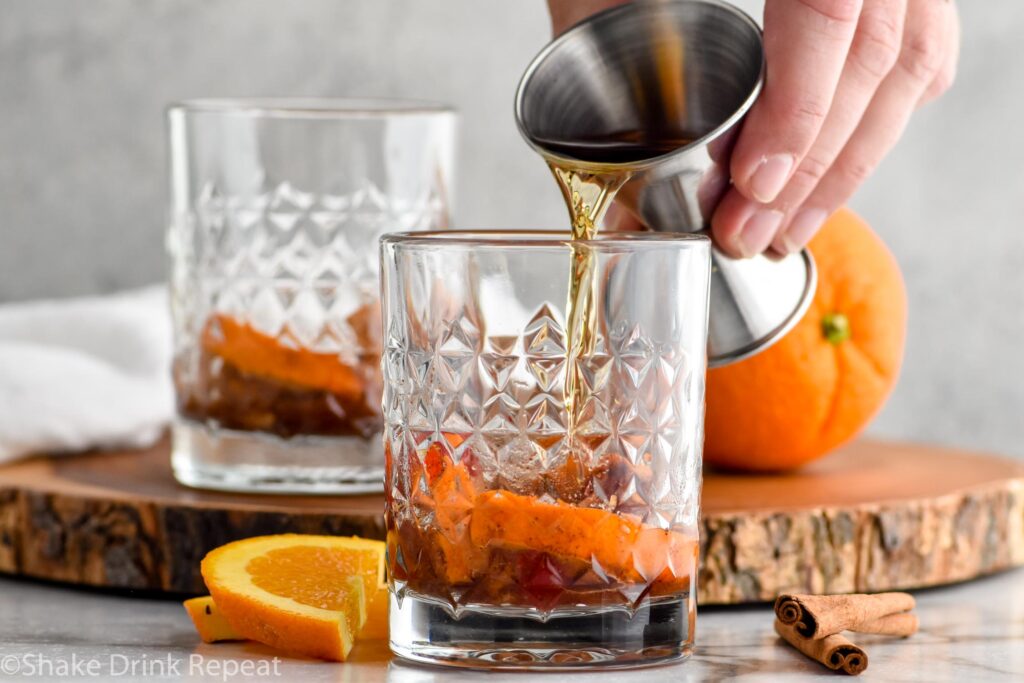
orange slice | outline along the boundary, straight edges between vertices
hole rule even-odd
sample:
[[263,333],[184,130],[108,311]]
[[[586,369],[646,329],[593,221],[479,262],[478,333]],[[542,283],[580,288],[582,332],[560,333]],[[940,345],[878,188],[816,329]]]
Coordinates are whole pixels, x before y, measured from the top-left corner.
[[367,613],[367,621],[359,635],[359,640],[389,639],[389,611],[390,597],[387,585],[385,582],[379,586],[368,600]]
[[236,632],[217,607],[210,596],[205,596],[186,600],[183,604],[203,642],[210,643],[221,641],[245,640],[245,638]]
[[[247,639],[237,633],[216,606],[211,596],[203,596],[186,600],[183,604],[203,642],[210,643],[225,641],[238,641]],[[389,639],[389,610],[390,596],[387,584],[383,583],[377,587],[367,605],[367,620],[356,641]]]
[[365,381],[356,371],[341,362],[337,354],[316,352],[303,348],[290,348],[282,344],[274,337],[264,334],[248,324],[239,322],[225,315],[214,315],[202,331],[202,345],[208,351],[221,357],[244,373],[267,378],[300,387],[325,391],[342,396],[347,400],[355,402],[363,398],[365,391]]
[[351,650],[356,636],[367,622],[367,600],[376,594],[383,578],[384,546],[382,542],[356,538],[286,534],[252,538],[231,543],[211,551],[202,561],[202,574],[216,606],[237,634],[285,651],[329,660],[344,661]]
[[501,490],[491,490],[480,495],[475,499],[470,526],[470,535],[473,546],[484,547],[490,544],[515,550],[531,550],[561,555],[600,564],[603,570],[624,581],[653,581],[662,577],[678,577],[681,589],[685,589],[696,562],[697,541],[679,533],[643,525],[631,518],[596,508],[577,507],[563,503],[545,503],[536,498]]

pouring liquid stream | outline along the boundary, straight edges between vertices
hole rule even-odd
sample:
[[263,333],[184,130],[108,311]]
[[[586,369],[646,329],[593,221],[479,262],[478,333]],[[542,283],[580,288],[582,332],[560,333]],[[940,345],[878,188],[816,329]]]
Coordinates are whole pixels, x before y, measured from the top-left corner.
[[547,149],[560,155],[598,164],[608,164],[607,170],[586,170],[568,160],[548,162],[561,192],[570,216],[573,246],[566,320],[567,366],[563,391],[570,448],[576,440],[576,431],[587,401],[587,386],[578,360],[593,353],[597,334],[599,283],[597,273],[597,255],[592,246],[585,242],[597,236],[599,223],[620,189],[633,175],[632,171],[617,169],[615,165],[641,161],[672,152],[689,144],[690,138],[672,138],[651,143],[641,132],[627,132],[600,139],[577,142],[546,142]]
[[585,392],[586,385],[578,360],[593,353],[596,333],[598,285],[596,255],[591,245],[584,243],[596,237],[598,223],[620,187],[624,184],[629,176],[598,174],[580,171],[551,163],[550,167],[562,192],[570,215],[573,244],[570,268],[570,277],[566,319],[567,357],[565,381],[563,392],[568,424],[567,428],[570,447],[574,443],[579,419],[587,398]]

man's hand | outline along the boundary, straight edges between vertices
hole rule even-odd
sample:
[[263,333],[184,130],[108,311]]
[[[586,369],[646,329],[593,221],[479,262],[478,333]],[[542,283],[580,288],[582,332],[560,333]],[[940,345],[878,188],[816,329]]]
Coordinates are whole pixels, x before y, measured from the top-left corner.
[[[953,0],[765,0],[764,35],[767,69],[765,89],[747,118],[731,159],[732,185],[713,216],[712,231],[720,248],[735,256],[751,256],[770,248],[785,254],[800,249],[812,238],[828,215],[848,200],[898,140],[914,110],[942,94],[953,82],[959,50],[959,23]],[[593,12],[620,4],[622,0],[548,0],[556,34]]]

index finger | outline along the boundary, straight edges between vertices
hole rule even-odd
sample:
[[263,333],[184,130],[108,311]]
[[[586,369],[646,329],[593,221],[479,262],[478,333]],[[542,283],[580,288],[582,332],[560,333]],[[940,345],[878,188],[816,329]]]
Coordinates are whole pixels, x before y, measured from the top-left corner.
[[736,188],[749,199],[768,204],[779,194],[816,138],[827,115],[854,36],[863,0],[766,0],[764,20],[766,75],[764,92],[747,117],[731,161],[731,174]]

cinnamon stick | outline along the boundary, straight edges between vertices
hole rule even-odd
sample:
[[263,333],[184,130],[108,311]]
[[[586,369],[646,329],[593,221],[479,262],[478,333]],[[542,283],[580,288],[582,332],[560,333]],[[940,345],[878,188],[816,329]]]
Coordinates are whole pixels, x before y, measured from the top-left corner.
[[867,622],[849,630],[867,634],[888,635],[902,637],[908,637],[916,633],[919,627],[919,621],[917,616],[910,613],[902,612],[885,616],[875,620]]
[[852,675],[858,675],[867,668],[868,662],[867,654],[860,648],[841,635],[835,634],[820,638],[813,639],[804,637],[798,633],[793,625],[784,624],[777,618],[774,622],[776,632],[786,641],[806,656],[822,664],[830,669]]
[[791,625],[797,634],[808,639],[821,639],[845,630],[907,636],[917,630],[917,619],[903,619],[887,620],[882,623],[876,623],[884,617],[911,610],[914,606],[914,598],[907,593],[882,593],[874,595],[816,595],[784,594],[779,596],[775,604],[775,612],[778,619],[783,625]]

